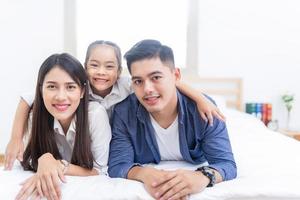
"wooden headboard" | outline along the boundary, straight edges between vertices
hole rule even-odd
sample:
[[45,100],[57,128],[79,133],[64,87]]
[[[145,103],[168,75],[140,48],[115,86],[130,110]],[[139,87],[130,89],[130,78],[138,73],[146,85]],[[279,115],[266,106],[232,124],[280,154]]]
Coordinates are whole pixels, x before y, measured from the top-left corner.
[[215,95],[222,96],[226,101],[226,106],[230,108],[233,108],[238,110],[242,110],[242,93],[243,83],[241,78],[218,78],[200,77],[195,75],[191,75],[183,74],[182,79],[184,82],[197,90],[209,95]]
[[0,154],[0,165],[1,167],[4,163],[4,155],[2,154]]

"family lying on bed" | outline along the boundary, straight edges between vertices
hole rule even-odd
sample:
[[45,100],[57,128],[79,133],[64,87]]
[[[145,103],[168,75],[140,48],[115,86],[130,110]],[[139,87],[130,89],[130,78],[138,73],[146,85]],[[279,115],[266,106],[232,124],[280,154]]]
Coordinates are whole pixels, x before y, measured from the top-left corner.
[[[184,199],[190,194],[199,192],[220,182],[236,178],[236,167],[223,116],[209,97],[199,95],[193,90],[180,82],[180,71],[175,67],[172,49],[154,40],[142,40],[133,46],[124,56],[131,76],[131,81],[121,76],[121,53],[119,48],[116,44],[106,41],[96,41],[88,46],[85,62],[85,70],[78,60],[68,54],[54,54],[47,58],[40,67],[36,86],[35,97],[23,97],[18,106],[14,122],[11,140],[7,146],[5,158],[5,169],[10,170],[17,158],[25,170],[37,172],[22,183],[23,185],[16,199],[26,199],[30,196],[34,199],[45,197],[49,199],[61,199],[60,183],[66,182],[65,175],[72,176],[88,176],[108,173],[109,177],[117,177],[135,180],[142,182],[149,193],[156,199]],[[158,163],[162,160],[183,160],[196,165],[208,163],[195,171],[185,170],[165,171],[142,165],[152,163]],[[29,138],[24,152],[23,132],[29,119]]]

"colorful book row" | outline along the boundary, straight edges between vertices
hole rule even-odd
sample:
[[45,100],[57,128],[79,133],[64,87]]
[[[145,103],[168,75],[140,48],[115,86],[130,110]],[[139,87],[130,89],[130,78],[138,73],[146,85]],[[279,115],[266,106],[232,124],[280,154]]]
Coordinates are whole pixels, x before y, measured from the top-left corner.
[[258,118],[263,121],[266,126],[272,119],[272,104],[268,103],[246,103],[246,113],[248,113]]

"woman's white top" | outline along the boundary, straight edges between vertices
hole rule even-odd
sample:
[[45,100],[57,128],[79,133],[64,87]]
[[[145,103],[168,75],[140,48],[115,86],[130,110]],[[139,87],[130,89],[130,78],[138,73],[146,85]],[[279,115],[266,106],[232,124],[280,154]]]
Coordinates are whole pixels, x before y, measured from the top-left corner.
[[[111,137],[111,128],[109,123],[109,119],[105,109],[97,102],[89,102],[89,108],[88,112],[89,122],[89,132],[91,140],[91,150],[93,155],[94,161],[94,168],[101,174],[107,174],[107,168],[109,152],[109,148]],[[65,135],[61,125],[58,120],[54,119],[54,132],[57,145],[59,152],[63,159],[69,162],[71,161],[72,154],[75,142],[76,131],[75,126],[76,128],[76,117],[74,117],[71,122],[70,127]],[[32,114],[29,121],[29,129],[31,129]]]

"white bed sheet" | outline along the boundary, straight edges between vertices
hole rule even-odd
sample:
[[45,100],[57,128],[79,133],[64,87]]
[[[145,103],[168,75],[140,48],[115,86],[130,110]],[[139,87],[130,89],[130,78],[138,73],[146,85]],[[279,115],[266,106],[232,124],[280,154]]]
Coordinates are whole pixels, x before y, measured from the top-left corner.
[[[210,200],[276,200],[291,200],[300,199],[300,142],[269,130],[259,121],[251,116],[237,111],[229,110],[223,110],[227,117],[227,125],[238,169],[238,177],[234,180],[220,183],[211,188],[207,188],[201,193],[191,195],[189,199]],[[145,190],[142,184],[138,182],[122,179],[112,179],[105,176],[95,176],[93,177],[67,177],[68,182],[62,185],[63,200],[70,199],[74,200],[78,199],[152,199]],[[21,167],[17,164],[12,171],[4,171],[0,168],[0,199],[14,199],[20,188],[19,183],[31,175],[31,173],[22,171]],[[197,167],[184,162],[162,162],[158,167],[166,169],[184,168],[193,169]]]

